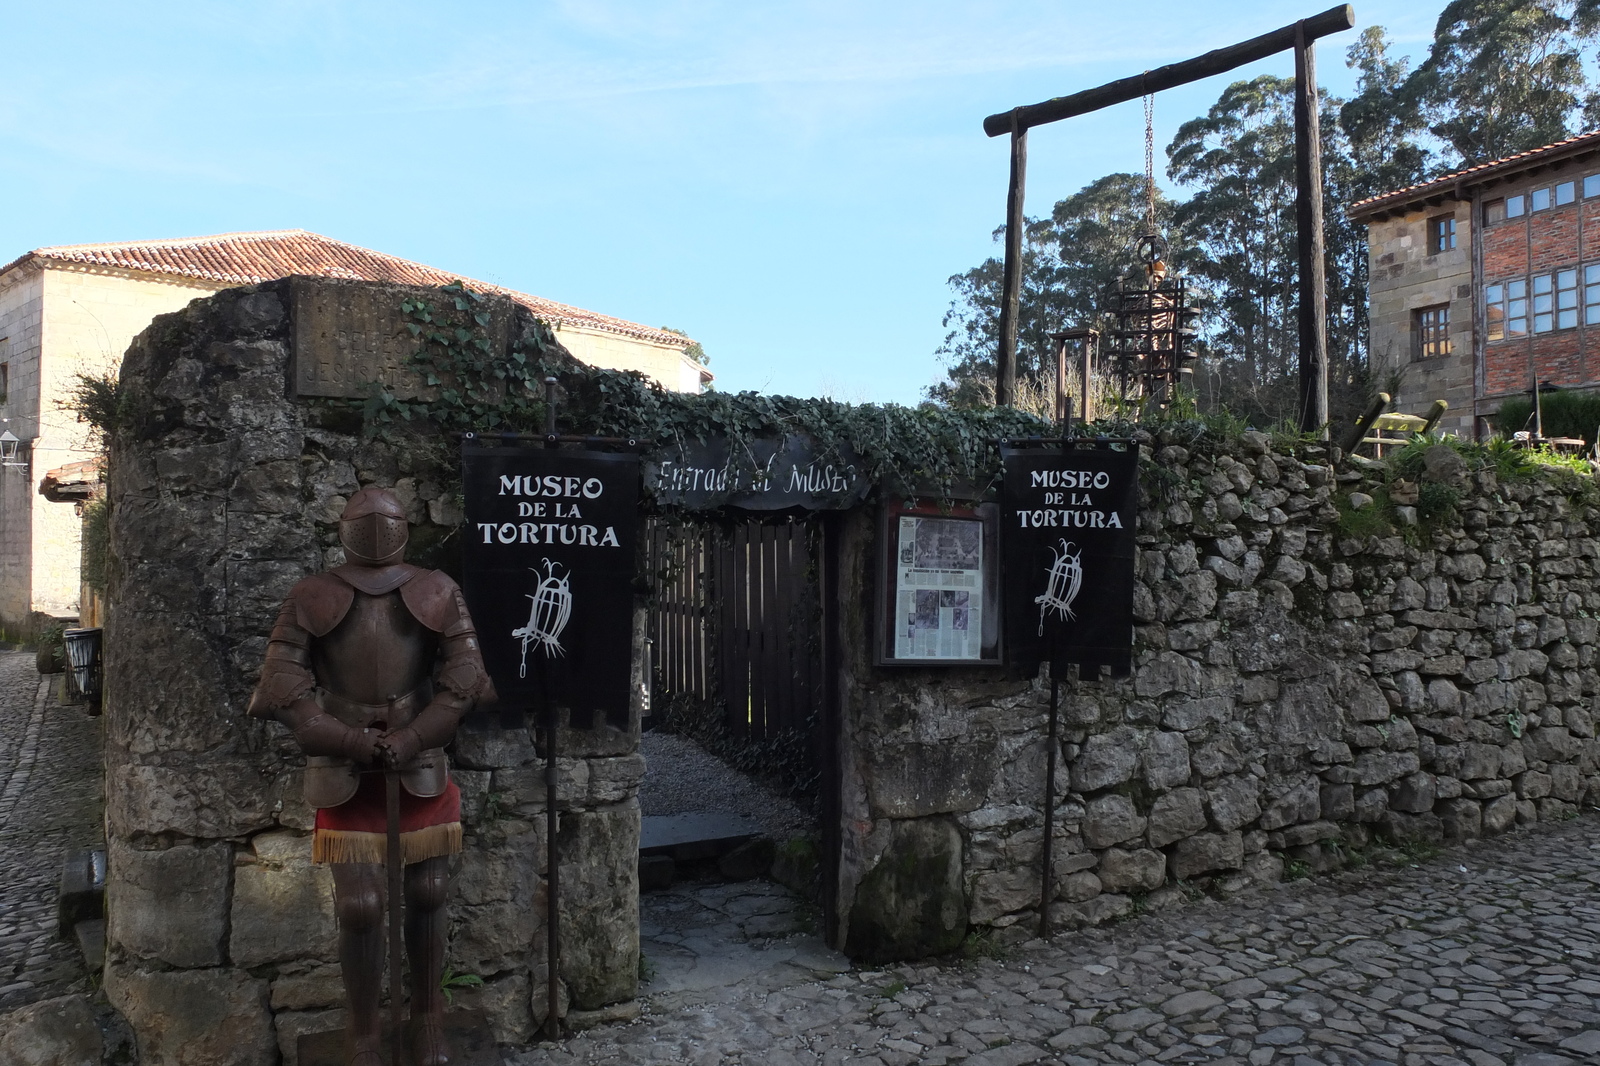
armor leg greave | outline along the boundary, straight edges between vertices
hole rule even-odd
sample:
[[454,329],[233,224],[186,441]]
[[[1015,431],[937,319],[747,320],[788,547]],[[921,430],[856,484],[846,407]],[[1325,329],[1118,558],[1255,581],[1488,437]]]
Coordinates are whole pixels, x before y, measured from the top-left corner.
[[412,1050],[416,1066],[445,1066],[450,1057],[443,1035],[444,996],[440,985],[443,969],[447,927],[446,901],[449,877],[449,859],[445,855],[409,865],[406,869],[406,937],[412,985],[411,996]]
[[373,864],[336,863],[332,865],[335,884],[335,905],[339,929],[339,953],[347,1001],[347,1032],[350,1038],[350,1066],[381,1066],[382,1028],[380,1005],[384,962],[383,908],[384,904],[383,867]]

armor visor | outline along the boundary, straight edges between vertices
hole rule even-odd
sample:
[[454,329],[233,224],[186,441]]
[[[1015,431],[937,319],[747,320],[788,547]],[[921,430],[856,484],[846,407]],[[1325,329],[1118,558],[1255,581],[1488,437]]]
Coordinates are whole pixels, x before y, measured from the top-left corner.
[[342,519],[340,523],[340,541],[353,561],[370,565],[384,565],[399,562],[409,536],[407,520],[380,513],[369,513],[359,517]]

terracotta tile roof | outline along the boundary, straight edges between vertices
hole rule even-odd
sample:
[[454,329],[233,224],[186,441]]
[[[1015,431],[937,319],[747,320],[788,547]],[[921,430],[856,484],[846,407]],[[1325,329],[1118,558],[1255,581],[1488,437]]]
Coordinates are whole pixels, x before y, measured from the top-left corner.
[[495,292],[510,297],[553,324],[585,327],[681,348],[692,342],[683,336],[483,282],[302,230],[229,233],[171,240],[74,245],[39,248],[0,268],[0,275],[32,259],[113,268],[188,278],[229,286],[259,283],[294,274],[417,285],[438,286],[460,279],[475,290]]
[[73,462],[48,472],[41,481],[38,492],[53,502],[80,502],[97,494],[104,472],[104,458],[99,456],[88,460]]
[[1372,214],[1449,192],[1457,187],[1468,187],[1528,167],[1556,161],[1563,157],[1600,149],[1600,129],[1503,158],[1469,167],[1415,185],[1374,196],[1350,205],[1348,212],[1351,218]]

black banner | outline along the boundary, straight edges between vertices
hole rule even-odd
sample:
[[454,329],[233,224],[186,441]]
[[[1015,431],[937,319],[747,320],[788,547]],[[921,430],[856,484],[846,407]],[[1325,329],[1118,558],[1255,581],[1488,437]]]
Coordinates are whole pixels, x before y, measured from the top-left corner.
[[543,709],[547,702],[569,710],[573,727],[592,727],[598,714],[617,728],[626,728],[631,695],[633,584],[638,516],[639,462],[635,454],[466,445],[462,449],[465,526],[463,589],[480,639],[484,660],[505,708]]
[[1081,441],[1028,447],[1002,447],[1005,617],[1008,660],[1035,670],[1040,661],[1051,661],[1053,677],[1059,677],[1068,663],[1110,668],[1114,676],[1125,676],[1131,667],[1133,590],[1137,493],[1137,445],[1126,441]]

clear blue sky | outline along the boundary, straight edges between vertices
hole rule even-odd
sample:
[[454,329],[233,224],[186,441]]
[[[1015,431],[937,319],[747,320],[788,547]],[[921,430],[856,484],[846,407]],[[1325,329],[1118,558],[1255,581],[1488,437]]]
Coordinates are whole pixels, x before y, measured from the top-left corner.
[[[441,4],[434,2],[74,3],[16,4],[7,10],[0,263],[41,245],[186,236],[236,230],[302,228],[608,314],[687,331],[707,347],[719,387],[912,403],[937,375],[949,278],[992,253],[991,232],[1003,220],[1007,149],[981,133],[983,116],[1190,57],[1319,12],[1330,0],[1249,0],[1217,4],[1046,2],[606,2]],[[1143,169],[1142,112],[1138,101],[1035,131],[1030,140],[1030,214],[1110,171]],[[1357,26],[1386,25],[1403,53],[1424,55],[1442,0],[1356,0]],[[1205,111],[1231,77],[1293,72],[1288,55],[1157,97],[1158,152],[1181,122]],[[1346,93],[1353,81],[1342,60],[1354,30],[1318,47],[1324,91]]]

